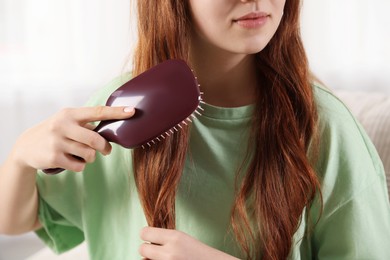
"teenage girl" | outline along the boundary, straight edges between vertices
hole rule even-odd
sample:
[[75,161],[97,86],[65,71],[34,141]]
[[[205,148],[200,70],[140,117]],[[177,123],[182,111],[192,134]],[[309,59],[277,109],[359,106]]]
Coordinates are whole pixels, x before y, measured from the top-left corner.
[[[91,98],[87,107],[65,109],[21,135],[0,170],[0,232],[8,234],[17,234],[33,230],[55,251],[61,253],[86,240],[91,259],[208,259],[388,259],[390,255],[390,210],[382,164],[372,144],[360,126],[341,102],[329,91],[315,82],[310,73],[299,30],[300,0],[139,0],[138,5],[138,46],[135,51],[134,70],[117,78]],[[130,107],[104,107],[107,97],[127,80],[167,59],[183,59],[193,68],[204,93],[203,115],[190,126],[149,148],[128,150],[106,141],[92,130],[94,121],[131,118],[135,110]],[[50,177],[37,169],[64,167],[65,172]],[[73,155],[83,158],[85,162],[74,159]]]

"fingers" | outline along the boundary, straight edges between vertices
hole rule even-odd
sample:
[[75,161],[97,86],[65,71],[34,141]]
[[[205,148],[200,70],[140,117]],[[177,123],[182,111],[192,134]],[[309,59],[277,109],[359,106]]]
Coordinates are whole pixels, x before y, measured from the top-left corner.
[[168,259],[165,256],[164,250],[161,250],[161,246],[152,244],[150,243],[143,243],[139,248],[139,253],[142,257],[146,257],[143,259]]
[[[64,109],[51,117],[25,132],[20,138],[18,144],[21,148],[16,150],[20,162],[27,166],[35,169],[58,168],[62,168],[74,171],[80,171],[84,168],[86,163],[93,162],[97,151],[105,155],[111,153],[111,145],[101,136],[92,130],[93,128],[90,123],[96,121],[122,119],[130,118],[135,112],[134,108],[124,107],[116,107],[101,106],[97,107],[71,108]],[[78,161],[72,154],[83,159]]]
[[74,156],[69,154],[56,154],[50,159],[49,160],[49,168],[61,168],[76,172],[80,172],[81,171],[85,168],[86,162],[82,160],[78,159]]
[[50,164],[53,165],[52,167],[65,169],[77,172],[84,170],[86,164],[94,161],[96,157],[96,151],[88,146],[75,142],[68,142],[63,146],[69,146],[65,149],[71,152],[67,153],[58,153],[53,156],[50,161]]
[[66,115],[73,118],[80,123],[83,124],[96,121],[108,120],[119,119],[124,119],[129,118],[134,115],[135,109],[131,107],[125,107],[123,106],[119,107],[99,106],[94,107],[87,107],[72,109],[74,108],[69,108],[62,110]]
[[80,160],[80,161],[88,163],[92,163],[96,158],[96,150],[86,145],[76,142],[70,141],[72,142],[68,142],[68,143],[67,151],[69,151],[68,154],[70,154],[76,157],[76,159]]
[[147,242],[140,245],[139,250],[140,255],[146,258],[147,259],[165,259],[167,258],[163,256],[164,252],[162,245],[164,245],[166,241],[166,237],[165,233],[169,230],[158,228],[148,227],[144,227],[140,232],[140,236],[142,240]]
[[93,149],[98,151],[104,155],[110,154],[111,150],[111,145],[101,136],[97,133],[88,129],[81,127],[77,127],[79,128],[76,128],[71,131],[67,131],[67,133],[66,137],[69,139],[85,145]]
[[84,127],[90,130],[94,130],[96,127],[96,126],[90,123],[88,123],[84,125]]
[[[128,107],[118,107],[98,106],[96,107],[68,108],[63,110],[60,118],[64,118],[65,123],[57,122],[55,123],[63,125],[60,127],[68,129],[64,133],[66,138],[86,145],[100,152],[104,155],[110,154],[111,150],[111,145],[102,137],[98,133],[91,131],[95,127],[89,122],[105,120],[124,119],[133,116],[135,112],[134,108]],[[72,118],[76,123],[83,127],[74,127],[74,125],[70,123],[68,125],[66,118]]]
[[150,242],[154,244],[157,244],[162,245],[166,243],[164,242],[168,239],[172,238],[172,230],[164,229],[160,228],[148,227],[144,227],[140,232],[140,236],[142,240]]

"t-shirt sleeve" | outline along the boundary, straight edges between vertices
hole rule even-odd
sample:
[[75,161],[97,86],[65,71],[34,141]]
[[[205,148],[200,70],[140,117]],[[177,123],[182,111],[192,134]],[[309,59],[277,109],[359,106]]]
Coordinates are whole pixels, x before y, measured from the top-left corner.
[[84,194],[82,173],[77,173],[66,171],[56,175],[48,175],[39,171],[36,178],[36,183],[38,188],[39,198],[39,207],[38,216],[42,225],[41,229],[35,232],[55,253],[62,253],[78,245],[84,240],[83,229],[83,212]]
[[382,188],[380,182],[372,183],[365,189],[356,194],[349,200],[344,202],[336,209],[324,218],[319,225],[314,238],[315,244],[317,247],[316,259],[370,259],[375,260],[388,259],[390,256],[390,250],[389,246],[390,240],[390,234],[389,223],[390,219],[388,203],[385,202]]
[[[42,196],[40,196],[39,201],[39,219],[43,227],[35,232],[41,240],[55,252],[60,253],[70,250],[84,241],[84,235],[80,225],[73,223],[67,219],[62,215],[55,210],[50,206],[50,202],[56,203],[55,196],[50,196],[53,198],[49,201],[46,201],[44,197],[48,194],[42,191]],[[63,212],[67,210],[61,210],[62,206],[58,208]],[[57,192],[61,192],[60,190]]]
[[322,186],[323,210],[320,216],[319,204],[311,208],[311,222],[315,224],[311,239],[312,243],[312,253],[314,259],[388,259],[390,255],[390,209],[384,169],[376,150],[361,126],[342,103],[329,92],[323,89],[317,89],[318,95],[322,96],[319,104],[320,130],[319,153],[316,170],[319,174]]
[[[56,175],[48,175],[38,170],[36,181],[39,195],[39,206],[38,217],[43,227],[35,232],[54,252],[61,253],[70,250],[84,241],[84,234],[83,230],[84,226],[84,220],[85,200],[84,173],[77,173],[66,171]],[[124,74],[114,79],[105,87],[101,89],[87,102],[86,106],[91,106],[104,105],[110,94],[124,83],[130,79],[130,74]],[[97,166],[92,169],[99,169],[99,157],[94,161]]]

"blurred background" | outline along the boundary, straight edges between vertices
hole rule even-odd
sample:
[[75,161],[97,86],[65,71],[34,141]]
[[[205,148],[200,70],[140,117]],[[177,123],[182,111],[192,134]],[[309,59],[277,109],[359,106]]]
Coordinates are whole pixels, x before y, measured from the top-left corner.
[[[1,119],[0,138],[0,164],[4,161],[13,144],[21,132],[53,114],[62,107],[79,106],[83,105],[92,93],[103,86],[124,70],[131,69],[125,64],[131,55],[134,44],[136,31],[130,11],[130,0],[110,0],[0,0],[0,115]],[[388,13],[390,9],[390,0],[306,0],[303,5],[302,22],[302,34],[312,70],[321,80],[331,88],[336,89],[390,93],[390,17]],[[25,259],[44,246],[31,233],[23,236],[0,236],[0,260],[16,259]]]

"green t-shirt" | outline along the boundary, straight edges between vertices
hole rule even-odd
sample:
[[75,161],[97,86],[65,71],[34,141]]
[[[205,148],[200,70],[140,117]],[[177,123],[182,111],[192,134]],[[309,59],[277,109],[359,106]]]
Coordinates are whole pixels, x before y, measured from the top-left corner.
[[[384,172],[381,162],[371,142],[349,111],[332,93],[318,86],[313,86],[318,108],[320,124],[319,131],[321,138],[316,170],[321,180],[324,206],[322,216],[313,230],[309,230],[311,226],[303,219],[294,237],[291,259],[390,259],[390,210]],[[39,172],[37,179],[40,197],[39,217],[44,227],[36,232],[49,246],[59,253],[71,249],[86,239],[91,259],[140,259],[138,248],[142,242],[139,237],[140,229],[147,225],[139,200],[132,173],[131,151],[113,144],[112,154],[105,156],[97,155],[96,161],[86,167],[83,173],[64,172],[53,177]],[[176,200],[177,229],[182,231],[213,247],[239,257],[237,247],[229,230],[230,213],[234,197],[235,174],[243,159],[248,141],[248,129],[253,106],[247,106],[235,108],[223,108],[211,106],[206,104],[202,115],[191,125],[190,154],[187,159]],[[95,95],[87,105],[102,105],[113,91],[130,78],[128,74],[118,78]],[[310,222],[317,220],[319,204],[315,202],[311,208],[304,211],[304,216],[310,211]]]

